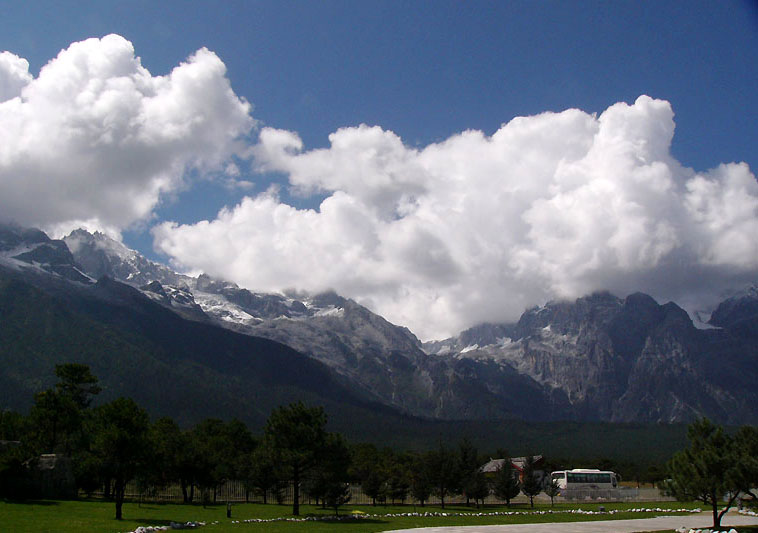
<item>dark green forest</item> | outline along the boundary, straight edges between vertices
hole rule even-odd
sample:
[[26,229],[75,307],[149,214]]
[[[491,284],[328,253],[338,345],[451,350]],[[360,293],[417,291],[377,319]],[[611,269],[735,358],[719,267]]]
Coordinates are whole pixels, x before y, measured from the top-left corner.
[[[120,518],[127,484],[134,480],[147,493],[174,484],[181,486],[185,503],[215,500],[216,490],[228,480],[243,480],[249,493],[263,494],[264,504],[268,495],[279,501],[286,486],[292,486],[293,514],[298,514],[301,491],[322,504],[336,509],[350,500],[349,482],[358,482],[373,502],[403,502],[410,497],[422,504],[432,495],[438,496],[444,509],[445,499],[463,493],[467,501],[477,503],[490,495],[490,483],[480,468],[489,458],[468,437],[446,440],[438,437],[429,450],[419,451],[349,441],[340,433],[327,430],[327,415],[321,406],[311,407],[299,402],[273,408],[262,430],[252,431],[240,420],[205,419],[185,430],[168,416],[151,421],[148,412],[131,398],[122,397],[100,404],[93,402],[103,390],[88,366],[77,362],[55,365],[56,385],[35,394],[28,415],[5,410],[0,417],[0,496],[16,498],[40,497],[39,486],[34,480],[36,463],[50,453],[70,464],[73,477],[68,483],[68,497],[100,490],[116,503],[116,518]],[[531,473],[535,464],[529,455],[524,471],[523,487],[514,478],[509,461],[505,477],[512,483],[504,491],[506,501],[520,490],[531,496],[543,490]],[[661,469],[653,467],[643,471],[637,464],[602,459],[600,467],[622,470],[642,481],[660,475]],[[571,467],[570,460],[541,457],[543,470]],[[511,458],[511,453],[499,447],[493,454]]]
[[429,450],[440,442],[453,443],[465,436],[479,449],[488,453],[505,448],[515,455],[540,454],[583,461],[603,459],[640,464],[642,469],[665,461],[686,442],[685,425],[619,424],[600,422],[527,422],[519,420],[432,420],[409,416],[359,395],[324,365],[278,343],[229,331],[209,324],[189,321],[146,299],[130,287],[105,280],[92,287],[74,289],[65,284],[39,289],[25,280],[0,273],[0,359],[5,369],[0,375],[0,408],[26,413],[30,408],[35,394],[55,385],[54,365],[70,362],[85,364],[99,377],[102,390],[95,400],[95,405],[123,396],[132,398],[140,405],[148,407],[151,418],[167,416],[186,429],[207,418],[239,419],[254,432],[261,432],[270,412],[278,406],[301,400],[308,404],[323,406],[328,418],[328,429],[342,434],[352,442],[365,442],[406,450]]
[[[38,463],[54,457],[69,465],[70,478],[62,484],[66,492],[52,497],[74,497],[102,490],[105,498],[115,501],[116,518],[121,520],[127,485],[135,480],[143,493],[150,493],[171,485],[180,485],[185,503],[214,501],[218,489],[229,480],[243,481],[247,494],[261,494],[265,504],[268,496],[281,503],[285,489],[291,486],[292,514],[297,516],[303,495],[337,512],[352,499],[349,483],[359,483],[374,505],[380,502],[402,503],[409,498],[423,506],[433,494],[444,509],[446,500],[457,494],[478,507],[491,492],[508,504],[520,491],[532,501],[543,490],[553,497],[558,492],[556,483],[547,483],[538,471],[547,472],[578,467],[576,458],[526,454],[521,474],[517,476],[510,459],[489,479],[481,467],[489,457],[466,436],[454,441],[438,438],[430,450],[418,451],[348,441],[341,433],[328,431],[325,409],[298,402],[273,408],[261,431],[253,432],[242,421],[208,418],[185,430],[168,416],[150,421],[150,414],[132,399],[123,397],[95,405],[93,400],[103,391],[98,379],[84,363],[68,363],[55,366],[56,385],[35,394],[28,415],[6,410],[0,413],[0,497],[19,499],[45,497],[37,479]],[[639,482],[660,482],[665,492],[683,500],[699,500],[712,507],[715,527],[725,512],[717,509],[723,494],[729,495],[727,510],[743,492],[756,499],[752,491],[758,481],[758,430],[750,426],[741,427],[733,437],[705,418],[689,426],[687,436],[691,446],[675,453],[667,465],[598,457],[593,466],[613,470]],[[496,457],[513,457],[510,452],[500,447],[493,452]]]

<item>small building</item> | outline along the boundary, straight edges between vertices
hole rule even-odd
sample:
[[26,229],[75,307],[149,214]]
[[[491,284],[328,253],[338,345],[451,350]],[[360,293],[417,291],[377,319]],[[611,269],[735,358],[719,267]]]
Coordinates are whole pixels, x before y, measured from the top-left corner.
[[[480,469],[486,476],[491,477],[509,461],[513,469],[518,475],[519,481],[523,482],[523,478],[524,466],[528,457],[515,457],[511,458],[490,459],[487,463],[483,465]],[[545,477],[544,466],[544,457],[540,455],[533,456],[535,469],[533,474],[541,480]]]
[[76,498],[77,491],[72,462],[70,458],[60,454],[43,454],[35,459],[27,462],[30,479],[30,489],[35,498],[69,499]]

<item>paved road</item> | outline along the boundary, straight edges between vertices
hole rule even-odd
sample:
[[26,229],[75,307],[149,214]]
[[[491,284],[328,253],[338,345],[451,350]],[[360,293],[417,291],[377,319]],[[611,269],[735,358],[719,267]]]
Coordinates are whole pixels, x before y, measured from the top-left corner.
[[[634,533],[644,531],[652,531],[677,529],[681,527],[694,528],[709,528],[712,524],[712,516],[709,512],[700,514],[673,516],[662,516],[654,518],[641,519],[553,523],[470,526],[433,527],[398,530],[384,533]],[[730,512],[722,521],[722,530],[727,531],[733,526],[748,525],[758,525],[758,517],[745,516]]]

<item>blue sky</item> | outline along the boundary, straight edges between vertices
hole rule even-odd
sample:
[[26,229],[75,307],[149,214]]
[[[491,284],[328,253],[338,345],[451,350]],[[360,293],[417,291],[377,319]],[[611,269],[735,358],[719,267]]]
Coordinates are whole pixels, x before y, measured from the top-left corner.
[[[449,2],[206,2],[184,1],[140,2],[0,2],[0,48],[28,61],[31,76],[39,76],[40,68],[73,43],[114,33],[127,39],[151,76],[165,76],[203,46],[217,55],[226,67],[225,75],[235,96],[250,102],[256,125],[241,136],[253,147],[263,127],[297,133],[303,153],[330,148],[329,135],[343,128],[367,124],[395,134],[407,149],[420,151],[431,144],[442,143],[464,130],[479,130],[489,137],[514,118],[575,108],[598,116],[619,101],[632,105],[641,94],[671,103],[676,127],[669,155],[682,166],[703,174],[722,163],[745,162],[755,175],[758,140],[758,3],[746,1],[591,2],[587,1]],[[153,257],[197,270],[211,266],[180,251],[177,242],[160,246],[150,229],[166,220],[189,226],[215,218],[222,207],[233,209],[245,198],[257,198],[272,182],[281,184],[278,201],[281,206],[319,209],[320,202],[340,191],[364,201],[345,186],[325,185],[321,178],[302,178],[308,191],[290,195],[292,162],[238,151],[229,158],[242,173],[233,177],[253,185],[225,187],[215,171],[191,170],[181,179],[182,185],[163,189],[153,208],[117,226],[126,243]],[[440,314],[467,314],[450,302],[461,297],[444,293],[444,285],[463,283],[452,272],[477,270],[473,265],[456,265],[432,281],[426,277],[419,287],[396,284],[382,276],[341,286],[328,276],[310,289],[331,285],[401,320],[415,320],[396,310],[405,305],[402,295],[418,289],[429,293],[418,309],[440,299]],[[553,293],[563,297],[591,287],[585,283],[562,283],[550,274],[517,300],[514,307],[536,303]],[[754,248],[745,246],[739,258],[714,262],[728,264],[729,276],[720,271],[714,287],[756,278]],[[667,292],[648,269],[635,278],[641,286],[667,298],[685,290],[681,287]],[[257,281],[218,266],[215,272],[251,286]],[[395,292],[390,306],[378,292],[386,284]],[[260,288],[287,287],[286,281],[268,279]],[[749,226],[756,215],[748,205],[742,211]],[[470,250],[445,250],[456,261]],[[607,285],[622,291],[630,288],[610,278]],[[616,274],[621,277],[625,260],[615,258]],[[294,274],[292,286],[308,285]],[[428,275],[428,266],[420,265],[419,276]],[[493,302],[479,319],[498,308]],[[374,267],[388,269],[386,262],[378,261]],[[467,320],[453,321],[456,328]]]

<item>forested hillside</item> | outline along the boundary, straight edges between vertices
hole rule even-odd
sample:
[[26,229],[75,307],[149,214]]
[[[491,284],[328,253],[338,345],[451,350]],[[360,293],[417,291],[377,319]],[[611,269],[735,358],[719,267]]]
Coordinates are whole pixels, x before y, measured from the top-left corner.
[[74,286],[63,281],[0,269],[0,359],[5,370],[0,375],[0,404],[3,408],[27,412],[34,394],[53,385],[55,364],[77,362],[89,365],[104,389],[97,401],[108,401],[120,396],[128,396],[145,406],[153,417],[170,416],[186,427],[206,418],[239,419],[258,431],[273,407],[297,400],[326,407],[330,428],[357,442],[364,441],[401,448],[428,449],[441,442],[455,442],[466,435],[482,450],[510,449],[515,453],[544,453],[564,457],[609,457],[649,461],[664,460],[684,442],[684,426],[561,422],[553,423],[532,423],[516,420],[439,421],[408,416],[361,397],[344,385],[327,367],[276,342],[235,333],[218,327],[184,319],[153,302],[129,286],[105,279],[93,286]]

